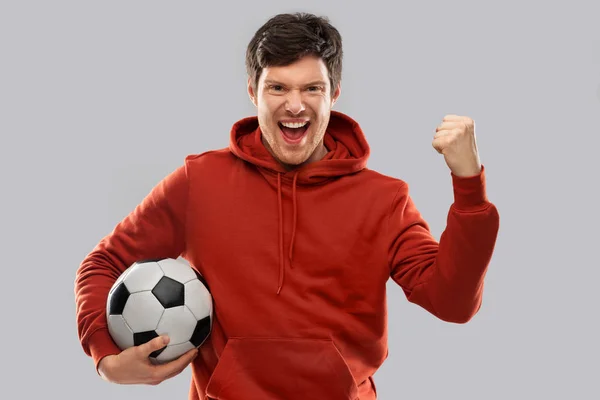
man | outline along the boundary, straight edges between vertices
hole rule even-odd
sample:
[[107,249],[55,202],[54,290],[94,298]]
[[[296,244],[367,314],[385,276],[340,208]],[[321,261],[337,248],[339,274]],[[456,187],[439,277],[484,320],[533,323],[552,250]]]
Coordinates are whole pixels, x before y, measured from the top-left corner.
[[[343,113],[331,110],[341,93],[342,47],[340,33],[324,19],[308,14],[284,14],[273,17],[256,32],[247,49],[248,93],[258,115],[237,121],[230,130],[230,147],[187,156],[183,164],[169,175],[81,262],[75,282],[78,330],[84,351],[91,356],[100,375],[109,382],[157,384],[176,375],[191,363],[192,375],[189,399],[376,399],[376,388],[372,377],[388,355],[385,286],[390,277],[402,288],[409,300],[446,322],[467,323],[481,306],[484,277],[494,248],[500,221],[496,207],[486,198],[484,168],[478,157],[473,120],[451,114],[442,119],[434,134],[433,147],[445,157],[453,184],[454,200],[439,244],[410,198],[407,183],[366,168],[370,150],[359,124]],[[121,352],[108,334],[105,310],[107,293],[118,276],[137,259],[174,258],[182,255],[204,277],[210,287],[216,311],[212,332],[202,346],[165,365],[151,365],[147,355],[165,345],[161,337]]]

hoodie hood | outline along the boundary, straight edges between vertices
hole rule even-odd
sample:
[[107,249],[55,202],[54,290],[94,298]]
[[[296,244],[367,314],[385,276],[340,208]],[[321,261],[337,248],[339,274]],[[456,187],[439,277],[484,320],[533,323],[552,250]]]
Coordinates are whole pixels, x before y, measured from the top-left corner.
[[328,152],[322,159],[288,171],[281,165],[265,147],[262,141],[262,133],[256,116],[248,117],[240,120],[231,127],[229,149],[237,157],[255,166],[273,188],[277,190],[278,202],[279,234],[279,258],[280,268],[277,295],[283,287],[285,271],[285,261],[283,253],[283,223],[282,200],[282,185],[291,184],[292,190],[293,214],[293,225],[288,257],[290,265],[293,269],[293,251],[297,218],[297,208],[296,187],[300,185],[304,186],[319,185],[346,175],[355,173],[365,169],[370,155],[370,149],[363,132],[358,123],[348,116],[340,112],[331,110],[330,115],[330,120],[324,136],[324,144]]

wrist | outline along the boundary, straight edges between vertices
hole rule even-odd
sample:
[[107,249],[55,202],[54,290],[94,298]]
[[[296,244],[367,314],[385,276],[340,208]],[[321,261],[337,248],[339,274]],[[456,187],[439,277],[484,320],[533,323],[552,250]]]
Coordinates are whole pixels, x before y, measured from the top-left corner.
[[100,359],[98,363],[97,370],[99,374],[103,379],[108,380],[107,373],[110,369],[110,365],[113,358],[114,360],[115,355],[106,355]]
[[117,346],[115,342],[112,339],[107,328],[102,328],[97,330],[92,334],[88,340],[89,351],[95,365],[95,369],[99,374],[98,368],[100,360],[107,356],[119,354],[121,350]]

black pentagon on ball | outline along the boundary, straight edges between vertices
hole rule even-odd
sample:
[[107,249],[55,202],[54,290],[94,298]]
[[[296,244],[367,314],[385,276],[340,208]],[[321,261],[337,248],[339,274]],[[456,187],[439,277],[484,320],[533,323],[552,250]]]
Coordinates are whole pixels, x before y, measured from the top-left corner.
[[[134,333],[133,340],[134,338],[134,345],[137,346],[146,343],[159,336],[154,330],[150,331],[146,331],[142,332]],[[165,345],[164,347],[155,351],[150,354],[150,357],[157,357],[166,347]]]
[[112,294],[110,299],[109,310],[109,315],[118,315],[122,314],[124,308],[128,298],[130,294],[127,288],[122,281],[114,290]]
[[183,306],[185,301],[185,293],[183,284],[165,276],[164,275],[152,290],[154,295],[165,308],[177,307],[178,306]]
[[208,316],[197,322],[195,329],[190,340],[191,343],[196,347],[200,346],[200,345],[208,335],[210,332],[210,317]]

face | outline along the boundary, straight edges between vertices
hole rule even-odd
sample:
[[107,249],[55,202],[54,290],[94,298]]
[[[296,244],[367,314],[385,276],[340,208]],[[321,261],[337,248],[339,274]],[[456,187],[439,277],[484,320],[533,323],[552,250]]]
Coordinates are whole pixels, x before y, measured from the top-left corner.
[[[339,83],[332,94],[326,65],[320,57],[307,56],[290,65],[264,68],[261,74],[256,92],[252,89],[252,82],[248,80],[248,92],[252,101],[257,108],[257,114],[265,146],[288,170],[304,164],[320,160],[327,152],[322,140],[329,122],[330,112],[341,91]],[[282,124],[308,122],[306,127],[299,129],[289,129]]]

